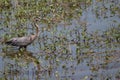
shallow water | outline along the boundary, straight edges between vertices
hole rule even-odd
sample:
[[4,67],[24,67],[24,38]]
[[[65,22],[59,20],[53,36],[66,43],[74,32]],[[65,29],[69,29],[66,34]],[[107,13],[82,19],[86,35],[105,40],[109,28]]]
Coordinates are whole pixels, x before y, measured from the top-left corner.
[[[18,26],[14,25],[20,20],[17,19],[9,22],[5,22],[6,18],[3,17],[10,17],[6,20],[10,20],[15,19],[14,16],[17,11],[16,12],[12,11],[15,9],[10,9],[12,16],[8,15],[6,15],[8,11],[2,11],[0,15],[1,19],[0,30],[1,41],[0,48],[0,80],[119,80],[120,78],[120,68],[119,55],[120,51],[119,48],[120,38],[119,34],[120,28],[119,23],[120,19],[120,15],[118,10],[109,8],[112,6],[114,8],[119,7],[120,3],[119,0],[108,2],[108,0],[102,1],[97,0],[93,0],[91,4],[88,7],[84,5],[81,7],[84,8],[82,12],[82,16],[75,18],[74,17],[67,23],[63,20],[57,24],[57,21],[53,27],[47,27],[52,25],[50,24],[39,22],[40,28],[40,34],[38,38],[32,44],[28,46],[26,51],[19,51],[18,48],[9,46],[4,44],[5,39],[8,39],[15,36],[21,36],[30,34],[36,31],[32,28],[31,21],[28,20],[25,24],[24,21],[17,24],[21,24]],[[17,7],[16,2],[16,4],[12,6],[17,8]],[[111,13],[113,12],[111,10],[115,11],[115,13]],[[28,7],[29,9],[29,4]]]

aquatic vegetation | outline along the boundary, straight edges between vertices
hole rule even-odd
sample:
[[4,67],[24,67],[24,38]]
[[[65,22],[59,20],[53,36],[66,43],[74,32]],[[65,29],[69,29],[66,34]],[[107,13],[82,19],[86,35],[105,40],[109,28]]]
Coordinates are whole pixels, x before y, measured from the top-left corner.
[[[49,0],[1,0],[0,3],[0,41],[2,44],[0,42],[0,58],[1,62],[0,69],[0,79],[9,79],[13,80],[15,78],[18,80],[40,80],[49,79],[53,80],[57,79],[58,80],[64,79],[66,80],[73,79],[77,80],[82,79],[86,80],[87,79],[93,80],[99,79],[97,80],[110,79],[119,79],[119,65],[120,67],[119,61],[120,35],[119,12],[119,8],[120,2],[117,0],[113,1],[103,0]],[[33,22],[32,21],[34,17],[39,17],[40,20],[38,24],[40,27],[40,34],[37,40],[27,48],[27,51],[22,50],[18,51],[16,47],[12,47],[4,44],[5,41],[13,37],[17,37],[24,36],[28,34],[31,34],[35,32],[32,26]]]

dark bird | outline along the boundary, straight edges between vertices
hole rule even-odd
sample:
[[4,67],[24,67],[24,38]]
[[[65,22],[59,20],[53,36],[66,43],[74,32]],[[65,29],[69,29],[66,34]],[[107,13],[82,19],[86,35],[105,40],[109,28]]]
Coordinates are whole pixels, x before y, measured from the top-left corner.
[[14,46],[18,46],[20,51],[21,48],[25,48],[26,49],[28,45],[29,45],[38,37],[39,33],[39,27],[36,23],[35,25],[36,29],[36,34],[27,36],[19,37],[12,38],[4,43],[6,43],[6,44]]

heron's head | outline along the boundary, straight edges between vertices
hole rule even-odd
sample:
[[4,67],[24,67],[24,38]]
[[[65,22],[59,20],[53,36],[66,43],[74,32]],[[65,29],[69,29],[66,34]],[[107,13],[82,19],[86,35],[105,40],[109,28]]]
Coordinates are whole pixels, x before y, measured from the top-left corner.
[[34,23],[40,22],[41,18],[39,17],[34,17],[33,20]]

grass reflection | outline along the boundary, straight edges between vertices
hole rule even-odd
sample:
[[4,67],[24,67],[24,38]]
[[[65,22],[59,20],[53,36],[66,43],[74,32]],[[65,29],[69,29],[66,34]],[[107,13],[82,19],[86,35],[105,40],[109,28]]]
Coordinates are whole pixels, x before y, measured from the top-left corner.
[[[1,74],[0,79],[21,80],[49,80],[47,79],[56,80],[70,80],[68,79],[75,80],[80,80],[85,79],[83,80],[91,79],[89,80],[119,79],[120,69],[119,57],[120,49],[119,51],[120,45],[120,28],[119,21],[116,20],[119,18],[119,0],[112,1],[102,0],[73,0],[75,1],[68,0],[62,1],[64,0],[53,0],[49,1],[43,0],[30,1],[20,0],[16,0],[12,1],[8,0],[0,1],[0,21],[1,19],[0,26],[0,43],[1,41],[0,48],[1,53],[0,56],[0,70]],[[12,37],[16,37],[23,36],[34,32],[31,25],[33,17],[40,17],[40,23],[39,21],[40,29],[40,35],[36,41],[28,47],[27,51],[18,51],[4,44],[5,41]],[[94,25],[96,28],[100,24],[103,24],[99,27],[103,27],[107,30],[99,31],[89,32],[88,28],[90,27],[89,23]],[[100,21],[111,21],[106,24]],[[110,26],[113,28],[107,29],[105,28],[106,26]],[[100,23],[96,25],[97,20]],[[83,19],[85,16],[85,20]],[[92,22],[92,18],[94,18],[93,20]],[[90,17],[90,21],[89,18],[87,18]]]
[[[34,54],[33,53],[28,51],[21,51],[23,52],[17,51],[7,51],[5,52],[4,52],[2,56],[3,56],[4,59],[2,60],[4,61],[3,65],[4,67],[2,71],[1,72],[3,76],[3,80],[4,78],[8,79],[12,79],[16,78],[17,80],[21,80],[33,78],[37,80],[39,80],[40,76],[39,77],[40,73],[41,67],[40,63],[36,57],[32,55]],[[31,67],[29,66],[32,65]],[[30,69],[32,70],[29,70]]]

